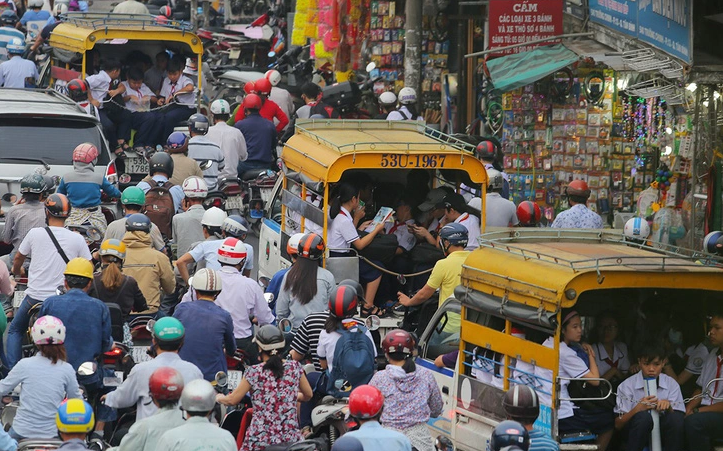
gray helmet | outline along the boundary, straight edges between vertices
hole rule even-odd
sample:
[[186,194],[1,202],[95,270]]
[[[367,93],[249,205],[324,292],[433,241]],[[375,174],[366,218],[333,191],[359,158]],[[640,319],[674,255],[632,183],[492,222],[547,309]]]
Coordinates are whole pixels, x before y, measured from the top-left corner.
[[27,175],[21,179],[21,184],[20,193],[28,193],[39,194],[45,191],[46,182],[42,174],[33,173]]
[[285,339],[283,333],[276,327],[272,325],[263,325],[256,333],[253,341],[264,351],[270,352],[274,354],[279,350],[285,348]]
[[458,223],[451,223],[447,224],[440,230],[439,235],[440,238],[446,240],[451,244],[457,246],[466,246],[468,242],[468,231],[466,227]]
[[149,171],[151,175],[157,173],[165,173],[169,178],[173,175],[174,165],[173,160],[170,155],[164,152],[155,152],[149,162]]
[[208,132],[210,124],[208,118],[202,114],[196,113],[189,117],[187,122],[190,132],[199,134],[204,135]]
[[209,412],[213,410],[216,403],[216,392],[211,383],[203,379],[197,379],[186,384],[181,396],[180,403],[181,409],[188,412]]
[[488,183],[488,187],[492,190],[501,190],[504,185],[504,179],[502,174],[500,171],[490,168],[492,169],[487,169]]
[[126,231],[140,231],[150,233],[151,227],[151,222],[149,218],[144,214],[140,213],[136,213],[129,216],[126,220]]

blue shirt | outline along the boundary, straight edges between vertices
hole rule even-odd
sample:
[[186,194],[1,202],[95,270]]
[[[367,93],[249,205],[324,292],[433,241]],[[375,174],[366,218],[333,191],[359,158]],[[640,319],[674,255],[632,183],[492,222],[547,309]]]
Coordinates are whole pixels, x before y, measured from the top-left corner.
[[[182,201],[185,197],[182,186],[178,185],[173,185],[169,190],[173,199],[174,204],[175,212],[180,213],[184,212],[181,207]],[[142,181],[137,184],[137,187],[141,189],[146,193],[151,189],[150,185],[146,181]],[[162,182],[168,182],[168,178],[163,175],[156,174],[151,178],[160,184]]]
[[[94,360],[104,352],[110,350],[113,344],[109,308],[101,301],[91,297],[81,289],[71,289],[66,294],[58,296],[51,296],[44,301],[38,316],[51,315],[60,319],[66,327],[66,336],[65,345],[67,352],[68,361],[76,371],[82,363]],[[100,379],[100,372],[96,373]]]
[[26,88],[26,78],[33,78],[33,85],[37,81],[38,75],[37,68],[33,62],[25,59],[18,55],[15,55],[7,61],[0,63],[0,86],[7,88]]
[[383,428],[379,422],[375,421],[368,421],[360,426],[358,430],[347,432],[346,435],[358,439],[362,444],[364,451],[375,451],[379,450],[390,451],[412,451],[411,442],[405,435],[399,432]]
[[559,451],[559,447],[558,443],[554,440],[546,433],[539,430],[534,430],[530,431],[529,430],[530,444],[528,451]]
[[265,292],[267,293],[271,293],[274,295],[274,299],[273,303],[274,307],[274,314],[275,312],[275,305],[279,295],[279,292],[281,288],[281,284],[284,278],[285,274],[289,271],[290,267],[281,269],[275,273],[269,282]]
[[231,315],[213,302],[204,300],[196,300],[188,303],[182,303],[177,306],[173,316],[179,320],[184,325],[185,331],[184,344],[179,352],[181,358],[196,365],[202,372],[206,380],[210,381],[214,380],[215,374],[219,371],[227,372],[227,364],[224,352],[232,356],[236,348],[233,323]]
[[250,114],[244,119],[236,123],[235,127],[241,131],[246,141],[248,156],[245,163],[273,163],[273,152],[277,144],[277,133],[273,122],[266,119],[257,114]]
[[50,12],[45,10],[36,11],[32,10],[27,10],[23,15],[20,21],[22,25],[26,25],[28,22],[39,21],[47,21],[51,16]]
[[583,204],[576,204],[567,210],[559,213],[555,219],[551,227],[555,228],[574,229],[603,229],[603,219],[596,213],[587,208],[587,206]]

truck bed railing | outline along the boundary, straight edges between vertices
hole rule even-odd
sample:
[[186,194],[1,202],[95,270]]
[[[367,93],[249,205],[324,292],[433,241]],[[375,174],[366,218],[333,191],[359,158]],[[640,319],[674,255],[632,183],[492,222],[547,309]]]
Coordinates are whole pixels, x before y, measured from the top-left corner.
[[164,23],[159,23],[153,15],[145,15],[110,13],[68,12],[65,17],[65,22],[75,25],[79,27],[97,29],[137,28],[158,30],[159,29],[186,31],[192,31],[192,27],[190,23],[184,23],[180,21],[173,20],[169,20]]

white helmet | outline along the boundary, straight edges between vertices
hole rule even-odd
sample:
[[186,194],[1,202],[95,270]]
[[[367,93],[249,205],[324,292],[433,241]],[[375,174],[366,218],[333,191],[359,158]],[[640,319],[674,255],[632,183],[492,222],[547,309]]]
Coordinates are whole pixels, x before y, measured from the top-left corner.
[[10,54],[23,54],[25,50],[25,42],[21,39],[16,37],[11,39],[6,46],[6,51]]
[[417,96],[416,92],[413,88],[405,87],[400,90],[398,98],[400,103],[404,105],[407,104],[413,104],[417,102]]
[[277,87],[281,80],[281,75],[279,71],[272,69],[265,73],[265,78],[271,83],[272,87]]
[[68,10],[68,8],[67,4],[56,2],[53,9],[53,16],[57,17],[58,16],[62,15],[67,14]]
[[181,395],[180,404],[181,409],[188,412],[209,412],[214,409],[216,402],[216,393],[215,389],[211,383],[203,379],[196,379],[186,384]]
[[61,320],[53,316],[47,315],[41,317],[36,320],[32,327],[31,332],[33,343],[37,345],[56,345],[63,344],[66,336],[66,328]]
[[201,224],[210,227],[221,227],[224,221],[227,217],[226,212],[216,207],[212,207],[205,211],[202,217]]
[[32,9],[35,8],[42,8],[44,4],[44,1],[42,0],[29,0],[28,3],[28,7]]
[[387,106],[396,104],[397,100],[397,96],[392,92],[390,91],[386,91],[382,93],[381,93],[379,97],[379,102],[383,105],[387,105]]
[[502,173],[495,169],[491,168],[487,170],[488,183],[488,187],[492,190],[498,190],[503,188],[504,184],[504,179]]
[[287,243],[287,254],[292,255],[298,256],[298,247],[302,237],[306,235],[303,233],[296,233],[290,237]]
[[191,198],[206,198],[208,191],[208,185],[202,177],[196,176],[190,176],[184,180],[182,187],[184,193],[186,197]]
[[628,239],[634,240],[635,241],[646,240],[650,234],[650,227],[648,223],[644,218],[638,217],[633,217],[627,221],[624,227],[624,236]]
[[193,275],[192,282],[192,286],[196,291],[215,292],[220,292],[222,289],[222,284],[221,279],[215,270],[207,268],[202,268]]
[[244,263],[247,257],[247,249],[244,243],[240,239],[230,237],[225,239],[219,249],[217,258],[218,262],[233,265],[239,265]]
[[215,115],[225,115],[230,114],[231,110],[229,103],[223,99],[217,99],[212,102],[211,107],[211,113]]

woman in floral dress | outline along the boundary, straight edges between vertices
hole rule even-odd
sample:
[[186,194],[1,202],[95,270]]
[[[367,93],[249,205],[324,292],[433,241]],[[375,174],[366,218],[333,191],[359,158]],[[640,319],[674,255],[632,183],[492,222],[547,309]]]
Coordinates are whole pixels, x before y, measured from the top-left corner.
[[260,451],[270,445],[297,442],[304,439],[298,427],[297,401],[309,401],[313,394],[300,363],[292,360],[284,361],[279,355],[285,347],[285,341],[282,332],[273,325],[261,326],[255,336],[254,341],[259,348],[261,363],[248,368],[239,386],[229,395],[217,395],[217,402],[230,406],[237,405],[248,392],[251,396],[253,407],[253,417],[240,451]]

